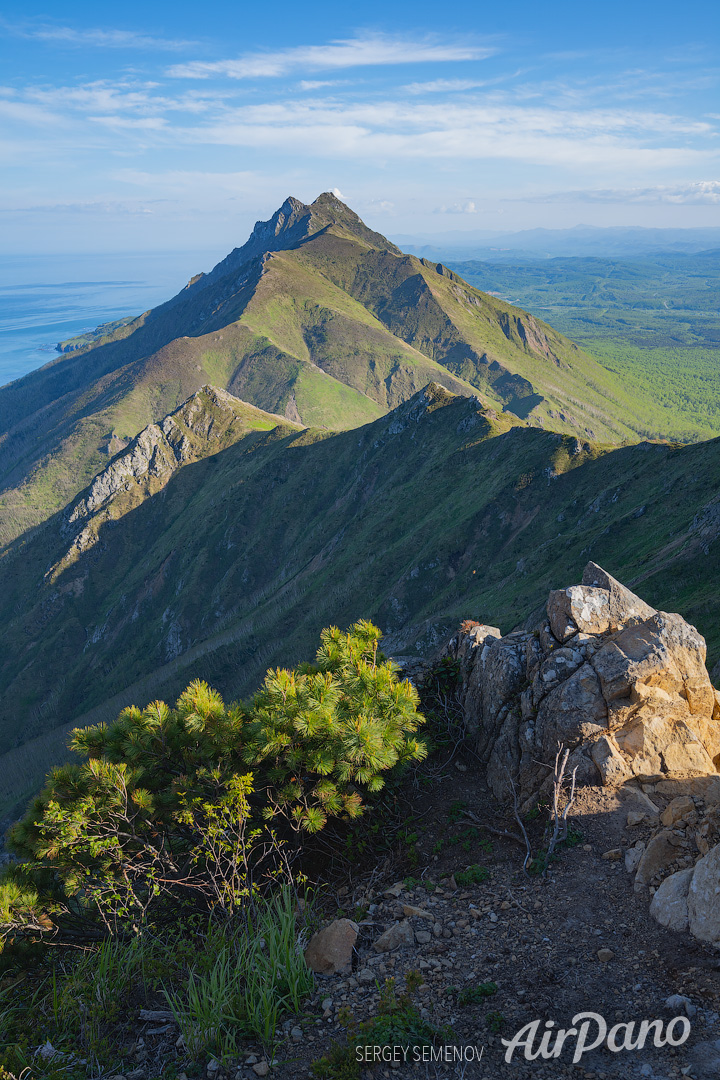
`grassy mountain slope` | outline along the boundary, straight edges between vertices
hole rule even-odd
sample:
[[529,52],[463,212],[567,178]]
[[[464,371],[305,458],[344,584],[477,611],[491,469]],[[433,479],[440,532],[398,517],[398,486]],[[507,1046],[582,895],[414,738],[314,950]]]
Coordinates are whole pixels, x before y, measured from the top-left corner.
[[[206,678],[229,696],[251,691],[268,666],[309,656],[320,626],[371,616],[381,624],[394,651],[428,650],[463,617],[475,617],[509,629],[542,601],[549,589],[575,581],[590,557],[636,587],[649,602],[684,613],[708,636],[712,662],[720,656],[720,599],[710,585],[717,575],[720,528],[720,440],[686,447],[644,444],[613,449],[525,425],[509,414],[484,409],[476,398],[455,397],[437,383],[366,427],[343,432],[305,430],[261,416],[223,429],[234,443],[216,453],[211,442],[196,445],[184,466],[151,483],[143,472],[81,516],[76,508],[89,505],[92,490],[12,548],[0,565],[0,690],[1,806],[20,796],[62,752],[64,733],[75,720],[94,721],[113,716],[125,703],[175,695],[192,677]],[[193,420],[198,429],[210,428],[200,418],[214,409],[209,389]],[[90,525],[90,542],[73,552],[73,538]]]
[[627,421],[649,438],[676,438],[684,442],[715,437],[720,431],[720,251],[708,251],[696,254],[660,254],[631,258],[557,258],[537,260],[453,263],[454,270],[480,289],[487,289],[549,321],[558,331],[569,336],[623,382],[617,399],[623,403]]
[[477,392],[488,402],[535,423],[590,438],[620,442],[638,437],[622,398],[622,383],[557,333],[526,314],[471,287],[443,267],[405,255],[330,194],[324,194],[309,206],[289,198],[270,221],[258,223],[249,240],[206,275],[197,275],[177,297],[0,390],[0,545],[6,544],[66,505],[124,444],[208,382],[229,390],[256,406],[306,425],[340,429],[364,424],[410,397],[431,379],[458,393]]

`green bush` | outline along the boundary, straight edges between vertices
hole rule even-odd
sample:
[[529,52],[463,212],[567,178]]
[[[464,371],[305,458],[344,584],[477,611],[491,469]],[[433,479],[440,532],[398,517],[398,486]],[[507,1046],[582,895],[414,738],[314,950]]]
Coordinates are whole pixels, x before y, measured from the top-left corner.
[[[152,903],[164,895],[230,914],[252,896],[263,876],[276,874],[283,861],[283,844],[287,839],[322,829],[330,818],[357,818],[363,810],[362,791],[377,792],[384,784],[382,772],[425,756],[426,748],[414,735],[422,723],[416,691],[378,651],[380,631],[368,622],[357,622],[346,634],[333,627],[323,631],[315,664],[268,672],[263,685],[250,703],[226,706],[219,694],[198,680],[190,685],[172,708],[163,702],[125,709],[114,723],[73,731],[70,749],[89,758],[87,763],[53,769],[44,790],[11,833],[11,846],[27,863],[21,874],[44,885],[44,896],[59,885],[67,903],[99,911],[110,933],[128,924],[140,925]],[[5,931],[0,907],[0,937]]]

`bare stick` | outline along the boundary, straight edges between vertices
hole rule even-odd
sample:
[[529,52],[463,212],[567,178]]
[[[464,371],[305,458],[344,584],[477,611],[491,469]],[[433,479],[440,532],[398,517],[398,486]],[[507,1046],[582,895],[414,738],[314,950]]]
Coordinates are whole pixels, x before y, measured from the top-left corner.
[[546,874],[556,846],[567,838],[568,830],[567,817],[575,796],[577,766],[573,770],[571,778],[571,787],[570,794],[562,813],[558,810],[565,780],[565,772],[570,751],[559,744],[558,751],[555,758],[553,777],[553,831],[548,848],[544,873]]
[[507,773],[513,796],[513,805],[514,815],[522,834],[525,843],[526,853],[522,868],[525,873],[528,873],[528,867],[532,859],[532,848],[523,822],[520,815],[518,803],[518,799],[516,787],[513,778],[508,768]]

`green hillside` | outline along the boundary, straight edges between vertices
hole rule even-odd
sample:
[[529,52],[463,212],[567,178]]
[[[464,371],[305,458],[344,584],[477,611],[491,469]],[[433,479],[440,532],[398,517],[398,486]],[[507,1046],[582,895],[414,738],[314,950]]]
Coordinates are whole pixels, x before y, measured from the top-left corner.
[[720,432],[720,251],[691,254],[659,254],[628,258],[555,258],[453,263],[453,267],[470,282],[532,312],[578,343],[623,383],[621,397],[628,416],[647,438],[675,438],[685,441],[712,438]]
[[341,430],[367,423],[408,398],[432,379],[456,394],[479,393],[484,401],[535,424],[586,438],[614,442],[635,441],[642,430],[642,401],[629,402],[621,380],[541,321],[470,286],[443,266],[405,255],[330,194],[322,195],[310,206],[289,198],[269,221],[258,223],[249,240],[206,275],[197,275],[177,297],[94,340],[63,343],[81,345],[0,391],[0,546],[7,544],[67,505],[125,443],[150,423],[155,423],[208,382],[228,390],[257,407],[305,425]]
[[[382,627],[393,653],[431,650],[461,618],[475,617],[509,630],[541,603],[549,589],[577,580],[587,559],[595,559],[655,604],[683,613],[708,636],[711,663],[720,657],[720,598],[711,586],[718,572],[717,537],[720,533],[720,441],[684,446],[642,444],[614,449],[537,428],[433,384],[388,414],[359,429],[336,433],[298,427],[227,401],[210,388],[195,396],[151,446],[144,432],[74,504],[10,548],[0,565],[0,750],[0,805],[8,806],[31,788],[63,751],[65,732],[75,723],[111,718],[125,703],[171,697],[194,677],[206,678],[229,698],[251,692],[268,666],[306,658],[322,626],[370,617]],[[186,456],[160,457],[166,443],[179,447],[189,427],[195,434]],[[136,471],[119,477],[117,463],[136,460]]]

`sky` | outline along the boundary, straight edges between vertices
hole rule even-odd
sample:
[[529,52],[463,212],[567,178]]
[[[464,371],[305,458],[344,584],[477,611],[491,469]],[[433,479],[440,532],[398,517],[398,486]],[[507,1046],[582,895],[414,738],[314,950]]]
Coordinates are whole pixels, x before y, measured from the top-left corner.
[[369,0],[361,5],[286,2],[129,0],[118,6],[68,0],[61,5],[8,0],[0,20],[0,252],[17,253],[229,249],[243,242],[256,220],[268,218],[289,194],[310,202],[322,191],[334,190],[374,228],[389,235],[475,234],[581,225],[720,226],[720,6],[705,0],[682,6],[658,0],[524,2]]

